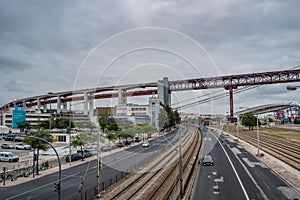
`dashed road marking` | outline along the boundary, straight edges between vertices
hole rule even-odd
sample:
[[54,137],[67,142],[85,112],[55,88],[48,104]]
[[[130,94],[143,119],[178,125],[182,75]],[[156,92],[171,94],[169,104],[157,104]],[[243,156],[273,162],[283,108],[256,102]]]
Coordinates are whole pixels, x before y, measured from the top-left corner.
[[267,168],[263,163],[259,162],[253,162],[248,160],[250,159],[246,158],[242,158],[245,163],[250,167],[252,167],[259,166],[263,168]]

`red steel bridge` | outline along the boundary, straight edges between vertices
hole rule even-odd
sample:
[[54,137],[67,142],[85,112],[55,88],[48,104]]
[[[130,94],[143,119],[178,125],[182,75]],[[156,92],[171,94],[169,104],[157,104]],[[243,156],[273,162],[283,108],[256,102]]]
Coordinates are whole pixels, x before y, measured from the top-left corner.
[[[281,83],[296,82],[300,81],[300,69],[294,69],[292,70],[274,71],[270,72],[254,73],[224,76],[211,77],[205,78],[197,78],[184,80],[168,81],[168,88],[169,94],[173,92],[180,91],[194,90],[216,88],[223,88],[229,91],[230,103],[230,114],[231,122],[233,122],[233,97],[234,89],[244,86],[250,86],[272,84]],[[10,102],[0,107],[0,110],[11,107],[18,106],[33,107],[31,106],[45,105],[59,102],[64,103],[74,101],[81,101],[97,99],[111,98],[115,98],[121,95],[124,97],[149,95],[158,94],[158,87],[159,83],[144,83],[142,84],[122,85],[118,86],[104,87],[85,89],[54,93],[50,93],[21,99]],[[89,94],[87,96],[82,94]]]

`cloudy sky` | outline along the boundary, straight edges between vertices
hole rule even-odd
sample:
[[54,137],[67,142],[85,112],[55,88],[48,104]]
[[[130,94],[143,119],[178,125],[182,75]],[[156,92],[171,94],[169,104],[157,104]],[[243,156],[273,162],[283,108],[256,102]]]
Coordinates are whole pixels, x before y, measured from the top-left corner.
[[[290,69],[300,64],[300,1],[227,0],[204,1],[194,0],[128,0],[76,1],[2,0],[0,4],[0,67],[1,71],[0,86],[0,106],[16,99],[54,92],[95,87],[108,86],[145,82],[155,82],[163,77],[168,76],[170,80],[270,71]],[[286,90],[286,84],[263,86],[234,96],[235,107],[245,106],[249,107],[268,103],[299,102],[299,92],[290,92]],[[179,101],[206,93],[203,91],[198,93],[173,94],[173,99]],[[215,107],[205,111],[206,105],[196,109],[207,112],[213,112],[229,100],[224,99],[213,103]],[[146,104],[144,99],[139,102]],[[133,102],[138,100],[130,99]]]

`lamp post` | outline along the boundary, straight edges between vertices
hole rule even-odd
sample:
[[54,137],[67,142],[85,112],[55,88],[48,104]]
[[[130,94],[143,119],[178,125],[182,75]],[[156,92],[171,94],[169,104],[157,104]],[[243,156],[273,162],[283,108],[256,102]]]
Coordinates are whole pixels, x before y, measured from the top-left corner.
[[[294,86],[288,85],[287,88],[287,90],[293,91],[298,89],[296,88],[299,88],[300,86]],[[291,119],[292,121],[293,124],[293,119]],[[292,117],[292,114],[291,115]]]
[[[100,198],[100,172],[102,168],[101,150],[101,143],[100,139],[101,135],[101,128],[99,124],[98,123],[97,128],[97,168],[96,185],[96,198]],[[98,122],[99,123],[99,119]]]
[[227,133],[228,135],[228,130],[229,122],[228,124],[229,121],[227,117],[229,112],[226,112],[226,123]]
[[260,141],[259,132],[259,126],[258,113],[257,115],[257,156],[260,156],[260,151],[259,153],[260,149],[260,142],[259,139]]
[[71,125],[72,115],[71,117],[72,113],[71,108],[72,104],[71,106],[71,100],[69,106],[69,111],[70,115],[69,118],[69,125],[67,129],[68,130],[69,138],[69,164],[71,167],[71,139],[72,141],[71,134]]
[[299,89],[300,86],[289,86],[291,85],[287,86],[287,90],[291,90],[292,91],[297,90],[298,87]]

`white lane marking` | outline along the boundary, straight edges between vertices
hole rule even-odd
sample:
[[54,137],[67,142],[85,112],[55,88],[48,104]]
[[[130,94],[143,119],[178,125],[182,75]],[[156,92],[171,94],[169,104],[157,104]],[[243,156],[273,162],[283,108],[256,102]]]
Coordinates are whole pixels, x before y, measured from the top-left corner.
[[212,135],[215,137],[216,137],[216,138],[218,142],[222,148],[232,168],[237,178],[240,185],[247,200],[249,200],[248,194],[247,193],[244,187],[242,182],[241,181],[239,176],[232,162],[229,157],[229,156],[224,148],[221,144],[221,143],[217,137],[216,136]]
[[300,199],[300,194],[296,192],[293,188],[289,187],[285,187],[281,186],[276,188],[281,191],[284,195],[285,196],[289,199]]
[[232,151],[235,155],[240,154],[241,154],[241,151],[238,149],[234,147],[230,149],[232,150]]
[[[264,192],[255,180],[244,164],[242,162],[237,155],[234,154],[235,156],[242,166],[247,174],[248,174],[249,178],[250,178],[261,193],[262,197],[266,200],[268,200],[268,199],[265,193]],[[225,150],[222,145],[223,150],[226,151]],[[226,153],[227,157],[229,155],[225,152]],[[231,161],[230,162],[232,165]]]
[[259,166],[263,168],[267,168],[263,163],[259,162],[253,162],[248,160],[250,159],[246,158],[242,158],[245,163],[250,167],[252,167]]
[[217,172],[215,171],[211,173],[216,176],[217,174]]
[[215,182],[224,182],[224,177],[220,177],[219,179],[214,179]]

